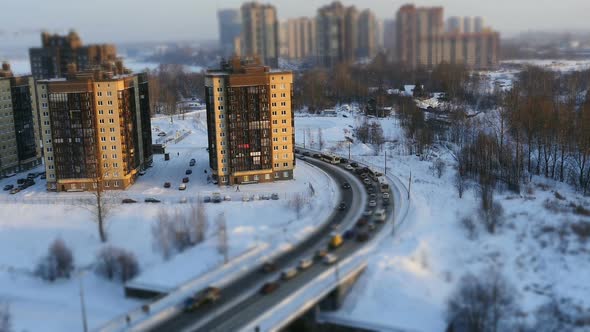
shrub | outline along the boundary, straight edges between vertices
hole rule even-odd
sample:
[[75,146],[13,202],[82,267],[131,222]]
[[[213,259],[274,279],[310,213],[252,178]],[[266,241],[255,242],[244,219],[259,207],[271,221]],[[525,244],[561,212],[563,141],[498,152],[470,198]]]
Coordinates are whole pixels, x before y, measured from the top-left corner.
[[12,322],[10,310],[9,306],[7,304],[3,305],[0,305],[0,332],[11,332],[12,330]]
[[125,282],[135,277],[139,272],[139,266],[134,254],[123,249],[110,246],[106,246],[97,254],[97,258],[95,268],[96,273],[110,280],[118,280]]
[[47,255],[40,260],[36,268],[36,274],[45,280],[54,281],[59,278],[69,278],[73,269],[74,262],[72,253],[65,243],[62,239],[57,239],[49,246]]
[[460,222],[461,226],[463,226],[467,233],[468,238],[471,240],[475,240],[477,237],[477,226],[476,224],[471,217],[467,216],[466,216],[462,218]]

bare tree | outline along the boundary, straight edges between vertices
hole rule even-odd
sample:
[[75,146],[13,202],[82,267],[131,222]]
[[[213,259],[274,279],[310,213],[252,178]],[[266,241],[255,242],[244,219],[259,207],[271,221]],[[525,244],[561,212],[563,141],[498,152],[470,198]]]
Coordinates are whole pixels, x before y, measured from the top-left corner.
[[[108,235],[106,231],[106,226],[108,218],[110,217],[115,207],[116,194],[112,191],[107,189],[105,183],[109,178],[111,172],[115,172],[109,167],[104,167],[97,162],[96,166],[96,170],[91,178],[91,187],[88,192],[92,195],[92,199],[80,199],[80,206],[90,212],[93,216],[97,224],[99,236],[102,243],[106,243],[108,240]],[[100,160],[99,156],[97,154],[97,160]]]
[[172,255],[174,250],[173,235],[173,229],[170,225],[172,222],[172,218],[166,209],[161,209],[158,213],[156,218],[156,222],[152,226],[153,247],[161,253],[164,259],[169,259]]
[[1,304],[0,307],[0,332],[11,332],[12,330],[12,322],[10,308],[8,304]]
[[498,226],[502,223],[503,219],[504,211],[502,205],[494,200],[493,195],[493,188],[491,184],[486,182],[481,184],[480,189],[480,193],[481,207],[479,211],[480,216],[481,220],[489,233],[493,235],[496,231]]
[[218,241],[217,246],[218,252],[224,256],[224,261],[226,264],[229,260],[229,246],[226,221],[224,213],[220,213],[217,217],[216,221]]
[[467,188],[467,185],[465,176],[461,171],[457,171],[457,172],[454,179],[454,185],[458,192],[459,198],[462,199],[464,193]]
[[441,159],[439,158],[435,160],[433,164],[433,168],[437,177],[440,178],[441,178],[444,173],[446,166],[445,162]]
[[202,243],[206,238],[208,227],[208,221],[205,208],[205,204],[200,200],[195,204],[191,205],[190,210],[191,220],[191,224],[194,228],[194,243],[197,244]]
[[126,250],[112,246],[105,246],[97,255],[97,259],[95,265],[95,269],[96,273],[110,280],[118,279],[123,282],[126,282],[136,276],[139,272],[139,265],[134,254]]
[[518,309],[515,290],[496,268],[492,268],[485,271],[479,277],[469,274],[462,277],[458,284],[457,288],[448,301],[447,306],[447,317],[451,328],[462,326],[467,331],[496,332],[510,330],[518,313]]
[[302,194],[299,193],[294,195],[291,199],[288,204],[291,209],[296,213],[297,219],[301,218],[301,214],[307,204],[306,199]]
[[72,253],[70,248],[66,246],[65,242],[62,239],[58,238],[49,246],[47,255],[40,260],[35,271],[37,275],[46,280],[53,281],[59,278],[69,278],[73,269],[74,261]]
[[323,132],[322,128],[319,128],[318,131],[318,142],[319,150],[322,151],[325,145],[325,141],[323,136]]

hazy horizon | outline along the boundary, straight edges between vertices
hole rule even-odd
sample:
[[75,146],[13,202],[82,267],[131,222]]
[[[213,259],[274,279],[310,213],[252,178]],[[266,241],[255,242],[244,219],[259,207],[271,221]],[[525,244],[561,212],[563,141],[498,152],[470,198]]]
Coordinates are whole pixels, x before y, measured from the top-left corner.
[[[39,34],[41,30],[63,33],[71,29],[77,30],[85,43],[111,42],[115,43],[169,41],[197,41],[216,40],[218,36],[217,10],[224,8],[238,8],[245,1],[235,0],[225,0],[209,3],[196,3],[190,0],[174,0],[147,5],[142,0],[104,0],[98,4],[80,1],[62,0],[43,1],[39,0],[24,0],[2,4],[2,9],[6,14],[0,22],[0,44],[9,46],[32,47],[40,44]],[[444,6],[446,19],[451,16],[481,16],[485,18],[486,24],[499,31],[505,36],[511,36],[528,31],[577,31],[590,30],[590,25],[585,18],[586,13],[590,12],[590,0],[564,0],[559,2],[546,0],[449,0],[443,1],[424,0],[413,2],[418,6]],[[318,8],[333,1],[331,0],[308,0],[304,6],[297,2],[285,0],[263,1],[276,5],[280,20],[294,17],[315,15]],[[398,7],[411,1],[364,0],[366,1],[341,1],[346,5],[355,5],[358,9],[371,8],[380,19],[393,18]]]

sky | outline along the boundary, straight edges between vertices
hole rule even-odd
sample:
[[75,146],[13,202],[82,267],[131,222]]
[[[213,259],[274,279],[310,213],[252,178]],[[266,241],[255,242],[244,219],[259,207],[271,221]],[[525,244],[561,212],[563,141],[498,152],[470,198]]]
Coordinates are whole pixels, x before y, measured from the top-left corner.
[[[218,35],[217,10],[224,8],[238,8],[243,1],[239,0],[102,0],[98,1],[78,0],[19,0],[2,2],[0,9],[0,51],[4,46],[19,45],[33,46],[39,44],[39,31],[43,29],[52,32],[64,32],[73,28],[79,32],[84,42],[111,42],[120,43],[134,41],[216,40]],[[519,32],[534,30],[590,30],[590,21],[586,20],[590,9],[590,0],[422,0],[413,2],[419,6],[444,6],[446,16],[484,16],[486,23],[504,35],[513,35]],[[280,19],[302,16],[314,16],[318,7],[333,2],[329,0],[270,0],[263,2],[274,4],[277,8]],[[343,0],[344,5],[354,5],[358,8],[370,8],[381,18],[393,18],[398,8],[402,5],[412,1],[384,0]]]

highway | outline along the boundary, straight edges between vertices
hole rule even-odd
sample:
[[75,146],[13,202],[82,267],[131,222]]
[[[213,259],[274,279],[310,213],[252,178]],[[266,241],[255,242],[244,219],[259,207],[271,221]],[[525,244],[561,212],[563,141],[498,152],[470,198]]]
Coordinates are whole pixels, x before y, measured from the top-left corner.
[[[323,271],[326,267],[320,262],[316,262],[311,267],[288,282],[281,282],[281,287],[273,293],[265,296],[259,294],[259,289],[266,281],[278,279],[281,271],[287,268],[296,266],[301,258],[312,257],[317,249],[326,247],[333,224],[339,224],[341,231],[350,227],[354,224],[365,207],[366,197],[366,190],[357,178],[351,173],[341,168],[310,158],[307,162],[324,170],[339,184],[346,182],[351,183],[351,189],[341,189],[341,201],[346,204],[347,209],[343,211],[334,211],[325,225],[321,230],[290,251],[279,257],[275,262],[278,268],[276,272],[268,274],[258,271],[253,271],[226,287],[221,289],[222,297],[213,304],[203,306],[195,311],[181,314],[152,328],[151,331],[231,331],[253,318],[291,292]],[[355,250],[356,246],[351,246],[357,243],[350,241],[336,251],[337,255],[346,255]],[[224,311],[216,317],[220,310]]]

